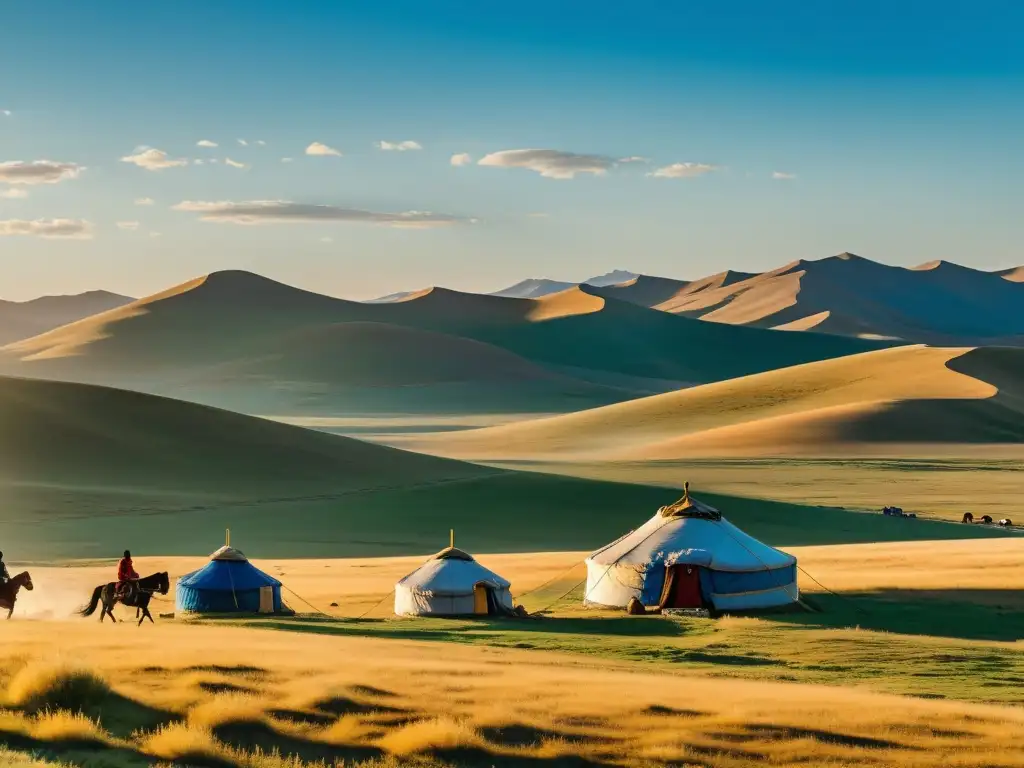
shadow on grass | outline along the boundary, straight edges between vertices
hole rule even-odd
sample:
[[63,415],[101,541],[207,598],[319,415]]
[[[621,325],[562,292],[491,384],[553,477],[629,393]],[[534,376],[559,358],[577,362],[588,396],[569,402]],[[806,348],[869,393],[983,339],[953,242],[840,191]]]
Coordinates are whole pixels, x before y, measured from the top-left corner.
[[768,617],[773,623],[842,628],[856,626],[865,629],[903,634],[960,638],[965,640],[1016,641],[1024,638],[1024,612],[1021,608],[1024,592],[1017,590],[983,590],[961,589],[939,590],[886,589],[873,592],[833,594],[814,594],[813,599],[822,612],[779,614]]
[[364,761],[384,757],[384,752],[376,747],[355,745],[337,745],[300,738],[280,733],[265,723],[251,722],[233,722],[216,726],[213,730],[214,736],[220,741],[242,751],[249,752],[261,751],[268,754],[276,751],[285,757],[292,757],[311,763],[322,762],[328,765],[351,761]]

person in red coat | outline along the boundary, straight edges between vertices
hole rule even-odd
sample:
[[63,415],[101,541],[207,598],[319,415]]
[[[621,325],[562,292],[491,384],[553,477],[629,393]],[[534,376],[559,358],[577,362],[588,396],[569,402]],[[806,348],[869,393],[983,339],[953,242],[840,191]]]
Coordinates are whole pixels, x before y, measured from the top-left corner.
[[125,550],[123,557],[118,564],[117,579],[118,581],[116,590],[118,595],[124,598],[130,594],[136,581],[140,578],[134,569],[131,555],[129,550]]

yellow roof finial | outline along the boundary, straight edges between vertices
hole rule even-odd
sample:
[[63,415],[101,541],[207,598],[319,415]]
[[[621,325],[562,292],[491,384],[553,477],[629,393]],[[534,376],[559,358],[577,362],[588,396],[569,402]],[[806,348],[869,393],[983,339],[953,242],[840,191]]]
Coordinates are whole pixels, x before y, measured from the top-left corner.
[[455,544],[454,528],[450,529],[450,547],[454,548]]
[[226,527],[225,536],[225,546],[230,547],[230,529]]

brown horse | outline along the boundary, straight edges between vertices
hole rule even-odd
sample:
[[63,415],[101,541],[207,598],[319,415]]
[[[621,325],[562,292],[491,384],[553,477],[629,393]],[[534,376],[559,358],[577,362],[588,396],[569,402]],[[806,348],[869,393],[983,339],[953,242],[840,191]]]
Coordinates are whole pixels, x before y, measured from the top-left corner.
[[137,580],[127,594],[118,594],[117,583],[113,582],[98,586],[94,589],[89,603],[78,611],[81,616],[89,617],[93,614],[98,604],[102,601],[101,622],[108,614],[114,624],[118,621],[111,610],[118,601],[127,606],[137,608],[137,616],[141,610],[138,626],[148,617],[151,623],[155,623],[148,606],[154,593],[165,595],[169,592],[169,578],[167,572],[160,572]]
[[29,572],[25,571],[18,574],[9,580],[7,583],[0,585],[0,608],[8,608],[8,613],[7,618],[10,619],[13,612],[19,590],[23,588],[30,591],[34,588]]

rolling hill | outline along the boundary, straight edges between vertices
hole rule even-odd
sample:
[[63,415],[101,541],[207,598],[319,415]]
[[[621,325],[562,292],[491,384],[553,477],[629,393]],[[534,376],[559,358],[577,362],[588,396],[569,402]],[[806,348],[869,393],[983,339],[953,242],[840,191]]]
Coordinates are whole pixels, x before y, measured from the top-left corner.
[[607,273],[589,278],[579,283],[553,280],[545,278],[530,278],[498,291],[493,292],[489,295],[513,298],[536,299],[581,285],[597,287],[610,286],[633,280],[637,278],[636,274],[622,270],[614,270]]
[[[415,387],[434,385],[452,373],[451,360],[462,356],[460,381],[467,384],[487,382],[487,370],[499,356],[506,366],[516,357],[517,377],[494,389],[495,400],[486,410],[503,410],[513,381],[529,378],[534,389],[515,406],[536,413],[563,398],[560,411],[706,382],[879,348],[882,343],[817,334],[797,334],[703,322],[600,296],[601,288],[576,287],[535,300],[495,297],[431,288],[387,304],[350,302],[300,290],[244,271],[212,274],[4,348],[4,373],[103,384],[191,397],[182,387],[216,384],[216,404],[250,401],[253,390],[286,392],[293,383],[336,389],[338,398],[321,399],[320,407],[346,412],[344,388],[363,387],[373,365],[396,386]],[[275,411],[295,405],[294,389],[282,397]],[[371,335],[384,346],[356,340],[360,333]],[[424,354],[423,345],[437,344],[438,355]],[[414,331],[445,336],[417,336]],[[315,360],[316,376],[309,378]]]
[[402,444],[445,455],[476,459],[600,459],[653,460],[719,456],[787,456],[883,453],[895,444],[1024,444],[1024,351],[1011,348],[943,349],[916,346],[895,348],[782,369],[571,414],[454,434],[415,438]]
[[74,295],[46,296],[23,302],[0,301],[0,345],[32,337],[66,324],[132,302],[131,298],[108,292],[96,290]]
[[801,260],[772,271],[677,296],[655,306],[661,310],[721,323],[829,333],[870,338],[887,338],[940,345],[1024,344],[1024,283],[1014,282],[1013,273],[999,274],[980,271],[944,261],[931,262],[912,269],[881,264],[849,253],[814,261]]
[[[478,552],[569,551],[593,548],[612,538],[671,498],[673,490],[495,469],[416,454],[151,395],[87,385],[0,377],[0,512],[5,552],[17,561],[116,557],[127,546],[137,555],[201,554],[218,546],[226,526],[250,556],[329,557],[422,554],[442,547],[451,527]],[[838,510],[709,495],[711,502],[729,509],[731,519],[776,543],[798,544],[947,537],[960,532],[939,524],[913,530],[897,530],[874,518]]]

